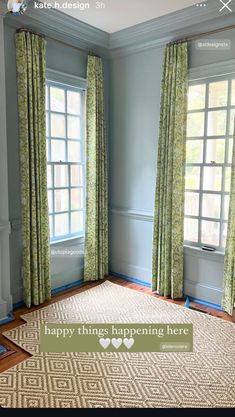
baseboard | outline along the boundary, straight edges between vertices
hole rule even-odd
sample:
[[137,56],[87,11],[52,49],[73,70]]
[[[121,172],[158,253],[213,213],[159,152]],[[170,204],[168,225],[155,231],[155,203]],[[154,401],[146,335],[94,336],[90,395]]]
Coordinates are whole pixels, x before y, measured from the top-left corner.
[[139,279],[128,276],[118,273],[111,271],[110,270],[110,275],[115,277],[123,279],[127,281],[132,282],[145,287],[150,288],[151,288],[151,283],[148,283],[144,281],[140,280]]
[[52,291],[52,295],[54,295],[67,290],[70,289],[72,289],[78,286],[79,286],[84,283],[84,279],[80,279],[80,280],[67,284],[57,288],[54,288]]
[[[84,281],[83,279],[76,281],[59,287],[52,289],[52,295],[55,295],[61,292],[65,291],[69,289],[72,289],[81,285],[85,282]],[[17,309],[24,307],[25,305],[24,301],[21,301],[14,304],[13,305],[13,311],[15,311]],[[2,324],[1,322],[0,324]]]
[[204,306],[212,308],[220,311],[224,311],[222,307],[219,305],[213,303],[207,302],[203,300],[196,298],[190,296],[184,295],[185,301],[187,298],[191,301],[189,302],[192,302],[203,305]]
[[152,277],[152,273],[151,269],[141,267],[138,265],[132,264],[122,260],[111,258],[110,261],[110,270],[113,271],[118,274],[128,277],[132,278],[137,279],[143,283],[147,283],[147,284],[151,285]]
[[7,317],[4,319],[0,320],[0,325],[3,325],[8,323],[14,320],[14,317],[12,313],[9,313]]

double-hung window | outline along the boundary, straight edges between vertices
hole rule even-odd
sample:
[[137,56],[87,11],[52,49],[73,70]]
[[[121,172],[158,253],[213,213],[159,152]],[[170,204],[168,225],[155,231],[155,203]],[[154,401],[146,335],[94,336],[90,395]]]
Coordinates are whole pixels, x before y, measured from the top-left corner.
[[47,171],[50,237],[51,241],[61,240],[76,237],[80,237],[84,235],[85,210],[85,181],[84,132],[84,113],[85,91],[78,87],[47,80],[46,89],[47,137]]
[[185,203],[185,244],[197,246],[210,246],[222,252],[226,246],[227,228],[230,194],[231,171],[235,106],[235,73],[230,75],[208,78],[202,80],[190,82],[188,96],[187,141],[186,164]]

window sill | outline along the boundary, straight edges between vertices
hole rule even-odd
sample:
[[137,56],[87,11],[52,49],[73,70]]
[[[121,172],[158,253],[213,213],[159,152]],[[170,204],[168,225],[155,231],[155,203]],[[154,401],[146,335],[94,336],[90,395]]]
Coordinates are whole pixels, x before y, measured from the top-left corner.
[[72,236],[74,237],[71,237],[64,239],[52,241],[50,242],[50,246],[56,245],[58,244],[62,244],[68,242],[79,241],[79,244],[83,244],[85,241],[85,236],[76,236],[78,237]]
[[191,254],[195,256],[206,258],[211,258],[214,260],[218,259],[218,260],[223,262],[225,254],[225,253],[220,251],[208,252],[203,250],[199,247],[187,245],[184,245],[184,253],[187,254]]

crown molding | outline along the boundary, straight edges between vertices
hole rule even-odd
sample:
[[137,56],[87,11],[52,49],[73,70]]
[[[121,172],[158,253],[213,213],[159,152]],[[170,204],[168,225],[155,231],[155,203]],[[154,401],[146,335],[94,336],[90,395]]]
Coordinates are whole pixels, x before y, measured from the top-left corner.
[[100,54],[106,58],[109,54],[108,48],[109,46],[109,34],[101,30],[91,26],[59,11],[55,9],[37,9],[33,6],[38,1],[31,1],[25,14],[18,17],[15,17],[9,14],[4,18],[6,24],[17,29],[21,27],[28,28],[42,33],[48,36],[52,36],[59,40],[67,42],[74,46],[89,49]]
[[115,58],[136,53],[141,51],[158,47],[164,47],[168,42],[198,34],[218,28],[234,24],[235,18],[235,12],[224,11],[219,14],[219,6],[217,1],[213,0],[208,0],[206,8],[199,8],[192,6],[179,11],[162,16],[147,22],[142,23],[137,25],[109,35],[109,46],[111,57]]
[[112,34],[109,34],[103,31],[78,20],[55,9],[36,9],[34,5],[36,1],[31,1],[25,14],[19,17],[15,17],[8,13],[7,14],[6,1],[0,3],[0,15],[4,17],[4,22],[8,25],[15,28],[25,27],[43,33],[47,36],[52,36],[71,45],[90,50],[98,54],[107,59],[113,59],[151,49],[158,47],[163,48],[168,42],[198,34],[218,28],[234,24],[235,18],[235,11],[232,13],[225,11],[219,14],[219,2],[214,0],[208,0],[206,8],[192,6],[182,10],[156,18],[150,21],[145,22]]

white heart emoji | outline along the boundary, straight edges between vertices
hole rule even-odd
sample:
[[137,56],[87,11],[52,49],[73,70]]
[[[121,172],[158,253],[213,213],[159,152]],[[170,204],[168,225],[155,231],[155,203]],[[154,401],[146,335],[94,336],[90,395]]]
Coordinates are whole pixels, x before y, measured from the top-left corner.
[[122,344],[122,339],[121,338],[117,339],[113,338],[112,340],[112,344],[117,350]]
[[128,349],[132,349],[130,348],[134,345],[135,341],[133,338],[127,339],[126,337],[123,341],[124,344]]
[[107,339],[101,338],[99,341],[100,345],[105,349],[107,349],[109,346],[111,342],[111,341],[108,337]]

